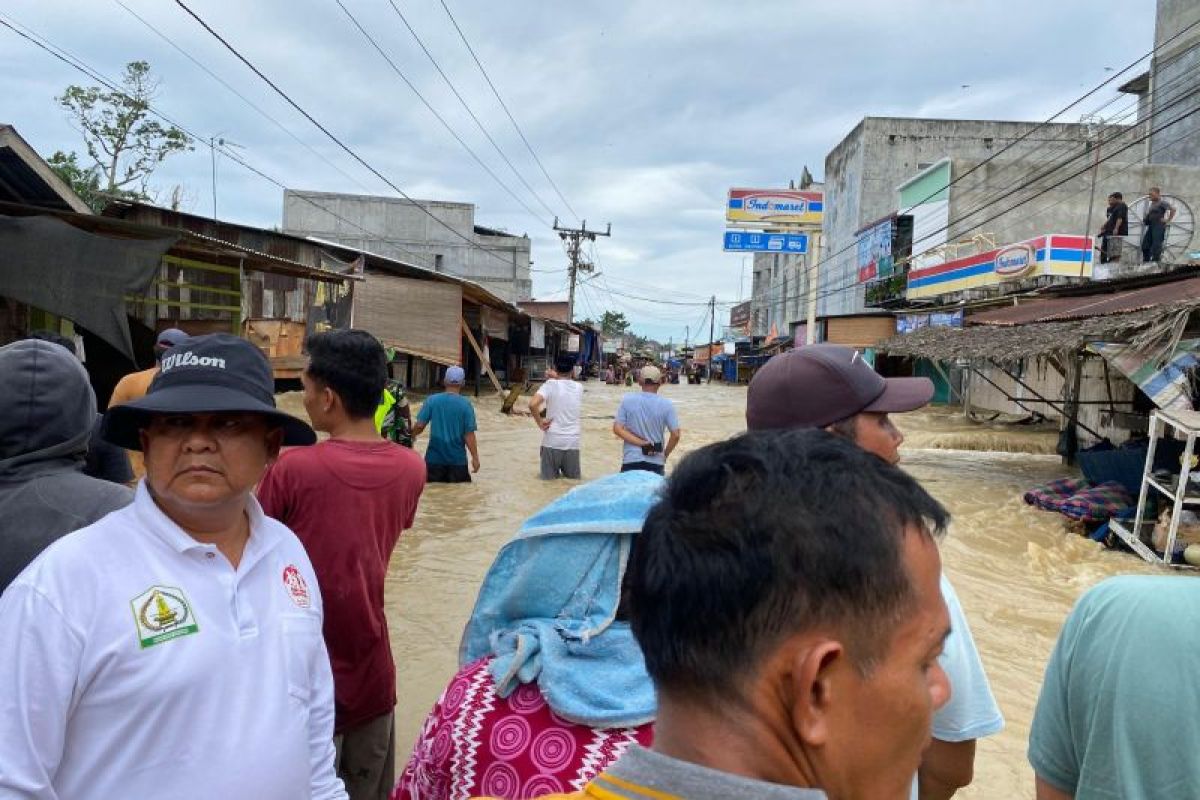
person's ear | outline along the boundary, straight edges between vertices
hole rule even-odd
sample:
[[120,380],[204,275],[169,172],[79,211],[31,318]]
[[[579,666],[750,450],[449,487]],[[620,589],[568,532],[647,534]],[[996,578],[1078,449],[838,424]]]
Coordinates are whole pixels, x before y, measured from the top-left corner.
[[832,737],[834,720],[847,699],[846,693],[853,690],[847,684],[848,671],[854,668],[843,645],[835,640],[822,639],[797,649],[792,658],[792,694],[793,698],[792,719],[797,735],[804,744],[816,747],[826,744]]
[[149,438],[145,428],[140,428],[138,431],[138,435],[143,455],[143,462],[145,459],[145,455],[148,451]]
[[275,427],[268,431],[266,443],[267,448],[268,464],[274,463],[277,459],[280,453],[284,436],[284,431],[282,427]]

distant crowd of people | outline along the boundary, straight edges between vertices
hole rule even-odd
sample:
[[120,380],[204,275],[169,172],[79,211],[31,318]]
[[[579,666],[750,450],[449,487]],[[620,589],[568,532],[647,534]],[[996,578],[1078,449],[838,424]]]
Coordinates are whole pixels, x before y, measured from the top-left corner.
[[[310,336],[302,382],[307,423],[276,408],[271,368],[258,348],[233,335],[159,336],[159,365],[97,421],[96,399],[70,343],[43,336],[0,348],[0,798],[141,798],[448,800],[452,798],[816,798],[945,799],[973,781],[977,740],[1000,732],[1004,723],[959,600],[942,570],[939,546],[951,516],[899,463],[903,437],[890,416],[927,405],[934,390],[927,378],[883,378],[851,348],[815,344],[776,357],[759,370],[748,390],[745,433],[693,451],[665,474],[682,429],[655,365],[641,367],[638,390],[624,394],[611,429],[623,446],[620,472],[577,485],[530,517],[498,553],[484,578],[462,638],[457,667],[396,776],[396,668],[383,605],[388,564],[400,535],[413,525],[427,481],[463,482],[480,469],[474,408],[461,394],[465,373],[455,366],[413,419],[401,386],[389,385],[384,347],[366,332],[344,329]],[[1047,669],[1028,745],[1040,799],[1200,797],[1200,768],[1184,749],[1200,690],[1185,678],[1200,589],[1190,578],[1141,576],[1108,580],[1084,595],[1066,622]],[[566,358],[556,364],[530,404],[542,434],[541,477],[581,479],[582,391]],[[83,474],[93,442],[141,455],[137,488]],[[429,431],[424,458],[406,444]]]

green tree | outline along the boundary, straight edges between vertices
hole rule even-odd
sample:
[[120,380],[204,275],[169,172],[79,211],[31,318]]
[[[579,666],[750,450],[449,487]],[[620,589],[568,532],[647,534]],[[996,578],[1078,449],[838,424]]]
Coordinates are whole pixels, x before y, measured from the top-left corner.
[[94,163],[87,167],[80,165],[77,154],[56,152],[48,162],[93,209],[100,210],[108,196],[148,200],[147,180],[156,167],[171,154],[193,149],[190,138],[176,126],[165,126],[150,117],[150,105],[158,90],[159,81],[151,76],[149,63],[135,60],[126,66],[121,89],[112,90],[96,86],[86,87],[71,85],[56,99],[83,138],[87,154]]
[[64,181],[70,185],[73,190],[93,211],[100,212],[106,201],[102,195],[98,168],[85,168],[79,165],[77,156],[74,152],[68,153],[57,151],[46,160],[52,170]]
[[630,326],[630,323],[622,312],[605,311],[602,316],[600,322],[600,326],[603,334],[610,336],[618,336],[627,332]]

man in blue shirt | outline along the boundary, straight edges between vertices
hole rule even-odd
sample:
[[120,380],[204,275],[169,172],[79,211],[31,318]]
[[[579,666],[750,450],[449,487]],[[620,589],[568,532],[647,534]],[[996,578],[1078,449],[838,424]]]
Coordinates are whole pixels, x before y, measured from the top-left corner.
[[1030,734],[1028,756],[1036,776],[1037,800],[1090,800],[1200,797],[1200,765],[1195,757],[1196,711],[1200,706],[1200,684],[1196,680],[1195,634],[1200,622],[1200,584],[1194,577],[1125,575],[1105,580],[1082,596],[1066,620],[1047,667]]
[[680,441],[681,431],[675,408],[671,401],[658,395],[662,374],[656,367],[648,365],[640,370],[641,391],[626,394],[619,406],[613,426],[613,433],[624,442],[622,472],[641,470],[664,474],[666,461]]
[[[471,403],[460,395],[466,375],[461,366],[453,366],[447,370],[444,380],[445,391],[428,398],[420,409],[412,434],[415,439],[429,426],[431,430],[429,444],[426,451],[427,482],[461,483],[471,481],[471,472],[478,472],[480,466],[476,438],[476,417]],[[465,448],[470,454],[470,468],[469,472]]]

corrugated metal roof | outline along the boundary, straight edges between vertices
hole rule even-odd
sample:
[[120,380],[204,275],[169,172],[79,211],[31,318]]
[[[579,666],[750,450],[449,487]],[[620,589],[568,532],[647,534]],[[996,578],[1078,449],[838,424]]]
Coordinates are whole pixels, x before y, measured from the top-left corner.
[[1133,312],[1200,298],[1200,277],[1119,292],[1073,297],[1063,297],[1032,300],[1017,305],[985,312],[968,317],[967,322],[972,325],[1013,326],[1039,322],[1063,321]]

